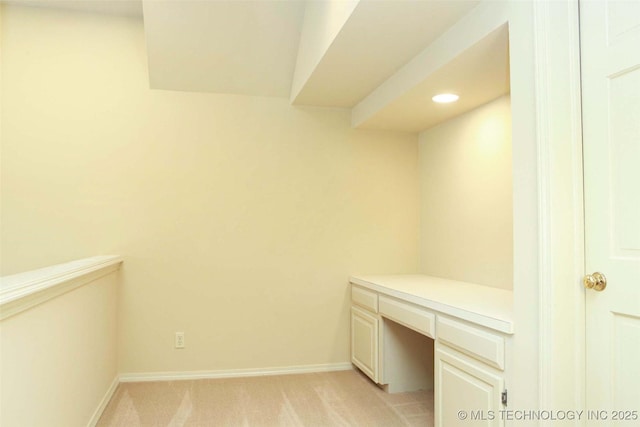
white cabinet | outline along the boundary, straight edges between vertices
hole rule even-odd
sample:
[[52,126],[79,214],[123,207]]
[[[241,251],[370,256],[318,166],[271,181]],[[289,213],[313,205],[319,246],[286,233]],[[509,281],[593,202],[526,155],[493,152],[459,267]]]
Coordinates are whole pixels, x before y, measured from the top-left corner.
[[380,359],[381,349],[381,321],[378,312],[378,293],[358,286],[352,286],[351,291],[351,362],[375,382],[379,383],[381,379],[381,363]]
[[500,370],[504,370],[505,366],[505,355],[504,357],[505,342],[504,337],[481,328],[473,326],[442,316],[438,316],[437,324],[438,336],[438,341]]
[[375,382],[379,382],[379,323],[377,315],[366,311],[356,306],[352,306],[351,311],[351,337],[352,363],[360,369]]
[[352,291],[351,324],[351,360],[353,364],[388,392],[414,391],[420,389],[431,389],[433,385],[433,342],[432,338],[435,327],[435,318],[433,314],[414,305],[387,298],[372,291],[353,286]]
[[381,295],[379,298],[379,312],[382,317],[389,319],[428,337],[435,338],[435,315],[428,310],[413,304],[401,301],[395,298],[392,298]]
[[504,427],[502,396],[508,371],[505,354],[513,331],[512,312],[512,292],[425,276],[390,276],[371,279],[352,278],[351,338],[352,362],[375,382],[382,385],[389,393],[434,388],[435,427],[475,426]]
[[439,342],[436,342],[435,359],[435,381],[434,406],[436,419],[435,427],[456,427],[489,426],[493,427],[504,426],[500,411],[503,409],[501,401],[504,384],[503,373],[482,362],[469,357]]
[[437,336],[435,351],[435,403],[436,427],[463,426],[503,426],[502,405],[502,394],[504,390],[505,348],[505,340],[503,336],[484,328],[453,319],[443,315],[439,315],[436,322]]

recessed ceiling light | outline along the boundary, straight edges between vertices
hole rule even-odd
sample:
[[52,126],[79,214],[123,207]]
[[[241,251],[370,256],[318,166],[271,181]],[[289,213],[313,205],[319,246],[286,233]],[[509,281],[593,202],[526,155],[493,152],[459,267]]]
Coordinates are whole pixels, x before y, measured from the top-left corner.
[[455,94],[447,93],[443,93],[445,94],[439,94],[432,97],[432,101],[439,103],[449,103],[457,101],[459,98],[459,96]]

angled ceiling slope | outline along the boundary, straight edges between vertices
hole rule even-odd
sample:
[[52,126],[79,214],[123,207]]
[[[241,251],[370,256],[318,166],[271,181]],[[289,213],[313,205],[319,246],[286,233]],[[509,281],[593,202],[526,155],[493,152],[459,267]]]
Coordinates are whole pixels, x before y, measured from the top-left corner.
[[[421,82],[399,96],[359,124],[358,128],[393,130],[419,132],[478,107],[510,92],[509,47],[509,27],[505,24],[465,50],[454,59],[426,76]],[[449,104],[438,104],[432,101],[433,96],[441,93],[454,93],[460,96],[459,101]]]
[[150,86],[155,89],[198,91],[266,96],[287,97],[296,105],[352,107],[478,4],[479,0],[385,1],[369,0],[285,1],[277,0],[143,0],[144,21],[149,67]]
[[[358,128],[397,130],[412,132],[424,130],[440,122],[454,117],[510,92],[509,22],[510,18],[509,10],[499,2],[483,1],[441,35],[422,51],[352,108],[352,126]],[[430,97],[441,91],[452,91],[461,96],[458,102],[435,109]]]
[[150,87],[156,89],[231,93],[262,96],[289,97],[304,9],[304,1],[207,1],[143,0],[144,23],[149,67]]
[[[292,104],[345,107],[352,107],[411,59],[479,3],[479,1],[388,1],[361,0],[354,3],[346,17],[341,16],[341,27],[322,52],[317,52],[312,69],[298,84],[294,81],[291,97]],[[329,14],[322,9],[333,8],[332,2],[318,2],[308,8],[306,14]],[[301,49],[308,33],[305,27],[301,43]],[[312,20],[305,16],[305,26]]]
[[[0,0],[4,3],[131,16],[144,16],[151,89],[159,89],[239,94],[288,98],[295,104],[322,106],[351,107],[353,127],[417,132],[462,113],[509,92],[508,19],[495,2],[474,0],[431,0],[427,1],[383,0],[141,0]],[[430,102],[431,95],[441,91],[456,91],[462,96],[457,104],[438,108]]]

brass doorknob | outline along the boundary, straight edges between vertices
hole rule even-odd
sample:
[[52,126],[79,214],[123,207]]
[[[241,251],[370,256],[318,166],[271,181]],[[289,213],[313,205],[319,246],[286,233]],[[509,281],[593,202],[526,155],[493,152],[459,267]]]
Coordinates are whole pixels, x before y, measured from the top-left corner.
[[603,273],[596,272],[592,274],[588,274],[584,277],[583,281],[585,288],[589,289],[593,289],[596,291],[602,291],[606,288],[607,284],[607,280]]

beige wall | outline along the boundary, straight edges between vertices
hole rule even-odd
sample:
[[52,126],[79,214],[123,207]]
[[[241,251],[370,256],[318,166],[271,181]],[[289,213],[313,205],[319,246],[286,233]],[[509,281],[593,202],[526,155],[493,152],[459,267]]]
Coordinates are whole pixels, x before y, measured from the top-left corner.
[[421,212],[421,270],[426,274],[502,288],[511,289],[513,284],[513,250],[511,128],[510,97],[503,97],[439,125],[420,134]]
[[[347,277],[352,273],[412,273],[419,269],[419,184],[416,135],[351,130],[348,110],[294,108],[284,99],[158,91],[148,89],[142,22],[123,18],[5,6],[3,20],[2,240],[3,275],[98,254],[120,254],[125,257],[120,308],[120,372],[210,370],[336,363],[349,361]],[[174,331],[185,331],[186,350],[173,350]]]
[[1,361],[0,366],[0,426],[64,427],[87,425],[117,375],[116,302],[117,298],[118,272],[109,274],[81,287],[0,322]]

